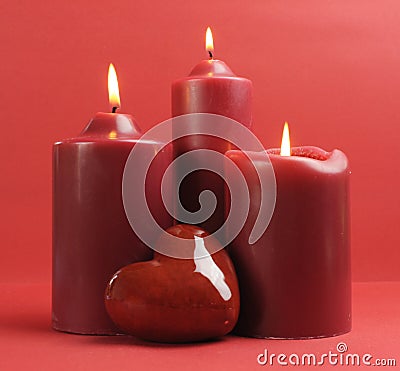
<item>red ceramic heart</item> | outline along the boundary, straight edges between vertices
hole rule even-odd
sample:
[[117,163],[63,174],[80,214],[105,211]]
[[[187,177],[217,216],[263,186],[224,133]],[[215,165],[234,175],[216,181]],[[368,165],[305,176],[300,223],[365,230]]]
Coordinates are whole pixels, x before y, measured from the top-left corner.
[[[193,259],[182,259],[169,257],[156,252],[153,260],[129,265],[118,271],[107,286],[105,297],[106,308],[111,318],[120,329],[127,333],[143,339],[162,342],[187,342],[204,340],[225,335],[231,331],[237,322],[239,311],[239,292],[237,279],[232,262],[224,249],[210,255],[207,251],[215,251],[219,244],[215,239],[205,243],[203,238],[209,234],[196,226],[178,225],[167,230],[170,234],[180,237],[185,245],[190,245],[193,250]],[[204,257],[198,258],[200,251]],[[164,243],[161,237],[159,244]]]

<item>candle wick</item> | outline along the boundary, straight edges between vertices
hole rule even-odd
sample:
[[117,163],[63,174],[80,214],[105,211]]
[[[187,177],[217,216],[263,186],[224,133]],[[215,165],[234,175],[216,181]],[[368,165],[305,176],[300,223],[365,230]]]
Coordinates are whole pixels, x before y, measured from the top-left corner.
[[118,107],[114,106],[116,107],[112,107],[112,113],[116,113],[116,111]]
[[212,61],[213,57],[212,51],[209,50],[208,52],[209,54],[209,59],[211,59]]

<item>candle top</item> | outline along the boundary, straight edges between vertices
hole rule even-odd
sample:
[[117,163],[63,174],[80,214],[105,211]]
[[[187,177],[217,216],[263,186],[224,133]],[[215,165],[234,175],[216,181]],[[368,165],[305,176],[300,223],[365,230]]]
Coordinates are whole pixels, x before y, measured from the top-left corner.
[[[280,156],[280,148],[276,148],[268,149],[265,151],[268,155],[273,167],[279,164],[279,165],[286,166],[294,171],[296,169],[305,169],[303,168],[315,169],[321,172],[334,173],[338,173],[348,169],[348,160],[346,156],[342,151],[335,149],[330,152],[328,152],[318,147],[312,146],[303,146],[299,147],[291,147],[291,156]],[[246,162],[251,160],[256,163],[260,161],[265,164],[265,156],[262,152],[258,152],[234,150],[229,150],[225,154],[228,158],[240,160],[241,159]]]
[[298,147],[291,147],[291,156],[280,156],[280,148],[276,148],[265,150],[274,164],[277,162],[281,163],[285,163],[291,166],[306,166],[319,169],[319,171],[334,172],[341,172],[348,168],[348,160],[346,156],[342,151],[335,149],[330,152],[328,152],[318,147],[312,146],[302,146]]
[[[333,152],[328,152],[320,148],[312,146],[302,146],[300,147],[292,147],[290,150],[290,156],[286,157],[302,157],[322,161],[328,160],[331,156]],[[267,152],[270,155],[276,155],[281,156],[281,148],[274,148],[272,149],[268,149]]]
[[98,112],[91,120],[81,133],[80,132],[79,138],[86,138],[90,139],[97,138],[113,140],[118,139],[138,139],[142,134],[141,130],[133,117],[127,114],[111,113]]
[[195,76],[204,77],[234,77],[236,76],[232,71],[227,65],[226,63],[220,60],[212,59],[204,60],[197,64],[193,69],[189,75],[189,77],[197,77]]

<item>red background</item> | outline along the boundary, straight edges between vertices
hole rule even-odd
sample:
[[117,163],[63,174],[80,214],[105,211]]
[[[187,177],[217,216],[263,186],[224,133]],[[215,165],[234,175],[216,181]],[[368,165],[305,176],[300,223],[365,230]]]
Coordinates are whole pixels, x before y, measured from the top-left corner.
[[216,56],[226,61],[237,74],[250,78],[254,84],[254,130],[266,147],[279,146],[283,122],[287,120],[291,126],[292,145],[316,145],[328,150],[340,147],[349,156],[352,169],[352,231],[353,277],[356,281],[399,279],[400,239],[398,229],[400,202],[400,175],[398,167],[400,68],[400,4],[396,1],[267,1],[261,0],[248,2],[207,0],[195,3],[186,1],[89,1],[70,2],[50,0],[34,2],[26,1],[2,2],[0,7],[1,63],[1,89],[2,137],[1,154],[2,236],[0,281],[48,281],[50,277],[51,233],[51,146],[54,141],[77,134],[97,110],[108,110],[106,78],[108,62],[114,62],[119,76],[123,112],[133,113],[144,130],[170,117],[170,82],[186,75],[197,62],[206,57],[204,49],[204,31],[209,24],[213,28]]
[[394,281],[400,279],[399,217],[400,205],[399,139],[400,55],[400,5],[397,0],[273,1],[258,0],[245,2],[241,0],[163,1],[134,0],[108,1],[101,0],[63,1],[52,0],[30,1],[14,0],[0,3],[0,44],[1,180],[1,238],[0,283],[49,283],[51,268],[51,146],[54,141],[77,134],[97,111],[108,110],[106,79],[108,62],[115,64],[119,78],[123,112],[133,113],[144,130],[170,117],[170,82],[186,75],[197,62],[206,57],[204,49],[204,32],[208,25],[212,26],[215,42],[215,56],[225,61],[237,74],[250,78],[254,84],[254,130],[267,148],[279,146],[283,122],[287,120],[291,126],[292,145],[316,145],[328,150],[338,148],[347,153],[351,163],[352,238],[353,276],[354,281]]

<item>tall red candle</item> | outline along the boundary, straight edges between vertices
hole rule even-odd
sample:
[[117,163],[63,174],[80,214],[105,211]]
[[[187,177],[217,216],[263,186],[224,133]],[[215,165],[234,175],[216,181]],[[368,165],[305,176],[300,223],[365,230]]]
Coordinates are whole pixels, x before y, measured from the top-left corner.
[[345,333],[351,330],[351,290],[348,183],[349,177],[348,161],[344,153],[338,150],[327,152],[315,147],[293,147],[290,156],[282,156],[278,149],[267,150],[275,173],[277,189],[276,207],[269,226],[261,238],[254,245],[249,245],[248,240],[253,224],[257,216],[261,193],[256,171],[253,166],[258,167],[266,166],[265,161],[260,153],[249,153],[252,162],[241,151],[229,151],[226,156],[239,166],[251,190],[250,196],[251,200],[249,216],[243,229],[228,249],[235,266],[239,281],[241,300],[241,310],[236,332],[241,335],[264,338],[307,338],[331,336]]
[[[55,329],[68,332],[84,334],[113,334],[120,332],[108,317],[104,304],[104,293],[107,283],[116,270],[130,263],[147,260],[153,256],[151,250],[141,242],[132,230],[125,215],[122,199],[122,179],[125,163],[131,150],[142,134],[134,119],[129,115],[115,113],[97,113],[78,137],[55,143],[53,154],[53,259],[52,322]],[[149,197],[155,203],[161,204],[161,197],[155,184],[147,190]],[[172,222],[157,206],[151,209],[161,211],[155,217],[162,226],[168,227]],[[152,168],[153,183],[160,181],[163,170]],[[149,150],[153,152],[157,144],[149,144]],[[120,103],[112,102],[114,112]],[[167,165],[158,160],[158,167]]]
[[[206,45],[210,58],[202,61],[195,66],[188,77],[175,81],[172,86],[172,116],[194,113],[210,113],[225,116],[235,120],[250,128],[252,121],[252,84],[250,80],[236,76],[224,62],[213,58],[213,44],[211,32],[208,28]],[[212,233],[219,229],[223,223],[224,219],[223,194],[224,181],[216,174],[206,170],[198,170],[185,178],[182,183],[179,192],[180,201],[186,210],[193,212],[199,209],[198,195],[204,190],[211,190],[217,198],[217,205],[214,213],[205,223],[200,223],[201,227]],[[224,153],[231,148],[230,143],[222,139],[204,135],[189,135],[174,141],[174,159],[191,150],[208,149]],[[196,122],[187,122],[196,126]],[[221,172],[224,166],[221,162]],[[189,222],[186,220],[179,220],[183,222]],[[194,162],[193,167],[197,167]]]

